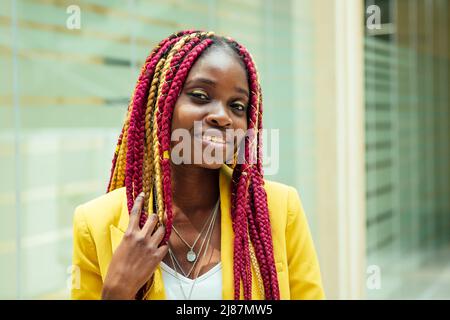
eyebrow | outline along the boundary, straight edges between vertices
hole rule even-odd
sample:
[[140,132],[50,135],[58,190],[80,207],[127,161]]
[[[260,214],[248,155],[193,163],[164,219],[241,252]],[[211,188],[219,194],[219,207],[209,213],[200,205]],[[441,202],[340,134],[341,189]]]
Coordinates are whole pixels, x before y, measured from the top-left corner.
[[[200,82],[213,87],[216,87],[217,83],[211,79],[205,78],[199,77],[201,78],[195,78],[190,80],[186,82],[186,85],[188,85],[191,83],[196,82]],[[249,94],[248,91],[240,87],[236,86],[235,89],[237,91],[247,96],[248,98]]]

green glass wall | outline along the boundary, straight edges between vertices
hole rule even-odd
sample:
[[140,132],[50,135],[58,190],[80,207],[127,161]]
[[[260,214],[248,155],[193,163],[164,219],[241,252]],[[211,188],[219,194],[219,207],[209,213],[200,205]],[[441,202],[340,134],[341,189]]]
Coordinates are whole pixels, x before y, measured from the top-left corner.
[[449,291],[443,289],[448,282],[438,282],[443,266],[450,266],[449,251],[450,228],[449,183],[449,72],[448,29],[449,1],[398,1],[366,1],[366,3],[379,5],[386,14],[382,19],[383,27],[387,32],[376,35],[367,32],[365,40],[366,168],[367,180],[366,187],[367,217],[367,264],[379,266],[381,273],[381,289],[367,289],[368,298],[399,298],[428,299],[448,297]]
[[[293,117],[295,85],[291,66],[292,59],[302,59],[301,85],[306,89],[296,95],[306,101],[305,116],[311,118],[312,67],[310,10],[312,1],[306,1],[298,5],[302,12],[294,17],[291,1],[253,0],[202,1],[84,0],[9,0],[0,2],[0,118],[0,216],[0,298],[55,298],[68,297],[67,283],[70,271],[72,243],[71,226],[73,210],[77,205],[104,193],[107,184],[111,160],[129,99],[143,61],[157,42],[177,30],[188,28],[212,29],[217,33],[229,35],[246,45],[256,60],[262,80],[265,106],[265,127],[280,129],[280,163],[278,172],[266,178],[298,186],[296,178],[298,167],[290,159],[301,150],[309,143],[307,135],[297,144],[291,144],[296,122]],[[308,213],[313,207],[313,191],[305,186],[303,200]],[[304,52],[293,54],[292,45],[296,40],[303,41]],[[310,169],[314,159],[304,161],[304,176],[311,180]],[[74,14],[78,7],[80,11],[80,29],[70,29],[76,22]],[[302,27],[293,28],[294,21]]]

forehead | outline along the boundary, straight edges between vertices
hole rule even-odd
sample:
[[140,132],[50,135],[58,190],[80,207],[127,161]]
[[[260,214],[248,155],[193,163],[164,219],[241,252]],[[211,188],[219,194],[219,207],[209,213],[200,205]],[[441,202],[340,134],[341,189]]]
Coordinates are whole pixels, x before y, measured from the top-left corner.
[[212,47],[198,58],[191,69],[186,80],[188,81],[197,77],[203,77],[212,78],[217,81],[222,80],[231,81],[242,86],[248,87],[247,80],[247,73],[239,57],[229,49],[221,47]]

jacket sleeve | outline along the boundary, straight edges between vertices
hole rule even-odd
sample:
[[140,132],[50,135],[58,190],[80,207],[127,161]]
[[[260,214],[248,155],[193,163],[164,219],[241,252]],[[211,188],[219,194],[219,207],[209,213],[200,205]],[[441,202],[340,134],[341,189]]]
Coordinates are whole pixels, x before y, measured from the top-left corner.
[[73,248],[72,271],[71,299],[89,300],[100,299],[103,284],[100,272],[96,249],[93,239],[88,227],[82,205],[76,208],[73,221]]
[[289,187],[288,202],[288,214],[286,231],[288,262],[288,266],[290,290],[291,299],[305,299],[309,300],[316,299],[324,299],[325,297],[323,289],[319,264],[308,224],[299,196],[295,188]]

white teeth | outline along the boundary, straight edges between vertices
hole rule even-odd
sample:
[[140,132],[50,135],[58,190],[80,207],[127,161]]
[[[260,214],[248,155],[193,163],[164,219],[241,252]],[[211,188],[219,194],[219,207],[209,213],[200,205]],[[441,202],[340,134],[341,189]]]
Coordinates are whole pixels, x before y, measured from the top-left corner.
[[225,141],[220,137],[212,136],[204,136],[203,139],[207,141],[211,141],[217,143],[223,143],[224,145]]

